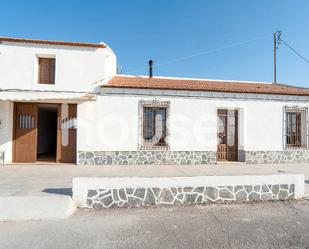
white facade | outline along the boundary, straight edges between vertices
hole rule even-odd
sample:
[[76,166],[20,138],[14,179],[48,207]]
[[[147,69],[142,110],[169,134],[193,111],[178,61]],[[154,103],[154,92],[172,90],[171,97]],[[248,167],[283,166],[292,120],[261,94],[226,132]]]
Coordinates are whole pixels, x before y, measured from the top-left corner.
[[[26,43],[1,41],[0,47],[0,162],[9,163],[13,161],[13,118],[14,102],[59,103],[77,103],[77,163],[82,164],[106,164],[110,162],[110,153],[118,154],[123,152],[123,157],[133,158],[135,153],[140,157],[149,156],[168,157],[175,152],[186,152],[193,153],[192,158],[200,157],[198,162],[202,162],[203,155],[198,152],[209,154],[211,158],[207,163],[216,161],[218,139],[218,109],[238,110],[238,160],[246,161],[247,152],[260,154],[251,160],[263,161],[266,152],[273,153],[281,153],[284,158],[273,162],[291,160],[291,152],[286,153],[284,131],[285,127],[283,111],[285,107],[309,107],[309,96],[304,96],[261,94],[237,94],[203,91],[183,91],[102,88],[99,86],[107,83],[116,73],[116,56],[110,48]],[[168,102],[167,133],[168,148],[154,152],[150,156],[141,148],[142,132],[142,118],[141,101]],[[38,84],[38,61],[39,57],[55,58],[55,84]],[[304,161],[309,161],[309,153],[307,148],[300,148],[293,157]],[[269,154],[268,157],[277,157],[277,154]],[[304,126],[308,129],[306,122],[302,121]],[[149,163],[147,157],[143,162]],[[102,151],[104,156],[98,156]],[[128,163],[126,158],[122,163]],[[307,140],[308,136],[301,138]],[[187,158],[190,162],[191,155]]]
[[[24,43],[4,42],[0,42],[0,89],[44,90],[45,91],[70,91],[83,92],[92,91],[98,81],[103,82],[108,80],[116,74],[116,56],[110,48],[94,48],[88,47],[66,46]],[[55,80],[55,84],[51,85],[45,84],[38,84],[38,57],[51,58],[56,58]]]
[[170,101],[170,114],[168,122],[168,128],[170,132],[169,140],[170,150],[177,151],[217,151],[217,109],[235,109],[239,110],[239,130],[238,137],[240,150],[261,151],[279,151],[283,150],[283,106],[309,106],[308,102],[256,100],[222,99],[215,98],[211,99],[205,98],[183,97],[166,97],[162,96],[158,97],[152,96],[104,95],[98,97],[96,102],[86,102],[79,105],[78,110],[79,115],[78,146],[78,151],[131,151],[138,150],[140,137],[139,112],[139,101],[144,100],[150,100]]
[[[60,103],[79,103],[88,99],[87,94],[91,94],[98,85],[111,79],[116,73],[116,57],[113,51],[107,46],[94,47],[44,44],[40,44],[29,42],[20,42],[0,41],[0,140],[0,162],[8,163],[12,162],[13,152],[13,110],[14,102]],[[55,84],[38,84],[38,59],[41,58],[55,58]]]

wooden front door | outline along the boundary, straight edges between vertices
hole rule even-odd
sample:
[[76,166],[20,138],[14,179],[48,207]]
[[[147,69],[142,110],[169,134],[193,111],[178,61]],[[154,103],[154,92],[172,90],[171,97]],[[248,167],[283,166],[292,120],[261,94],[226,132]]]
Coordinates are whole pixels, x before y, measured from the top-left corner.
[[[19,163],[35,163],[37,160],[37,148],[38,144],[37,140],[38,128],[38,103],[14,103],[14,124],[13,161]],[[63,163],[76,163],[76,127],[77,107],[74,103],[68,105],[63,105],[58,107],[57,144],[56,161]]]
[[218,110],[218,140],[217,153],[218,161],[237,161],[238,159],[238,110]]
[[58,122],[60,123],[58,126],[58,135],[57,156],[57,161],[64,163],[76,163],[76,151],[77,147],[76,146],[77,132],[76,128],[77,110],[77,104],[69,104],[67,105],[62,105],[61,110],[58,111],[59,116],[58,117]]
[[33,163],[36,161],[37,153],[37,104],[20,103],[16,103],[14,106],[14,154],[13,158],[14,162],[23,163]]

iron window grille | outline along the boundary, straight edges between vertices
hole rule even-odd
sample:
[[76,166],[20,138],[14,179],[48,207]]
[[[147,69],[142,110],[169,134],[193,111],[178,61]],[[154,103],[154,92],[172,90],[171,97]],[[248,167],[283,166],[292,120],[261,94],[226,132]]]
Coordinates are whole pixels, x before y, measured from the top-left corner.
[[33,129],[35,128],[35,124],[34,117],[31,115],[23,114],[25,115],[19,115],[19,128],[22,129]]
[[140,127],[141,133],[141,138],[140,149],[149,150],[156,150],[169,149],[168,140],[168,127],[167,122],[169,110],[170,103],[166,101],[162,102],[163,101],[140,101],[140,111],[141,123]]
[[284,109],[284,148],[287,149],[308,149],[308,107],[302,107],[294,106],[290,107],[286,106]]
[[66,129],[76,129],[77,127],[77,118],[75,117],[64,117],[63,119],[62,117],[61,124],[61,129],[65,130]]

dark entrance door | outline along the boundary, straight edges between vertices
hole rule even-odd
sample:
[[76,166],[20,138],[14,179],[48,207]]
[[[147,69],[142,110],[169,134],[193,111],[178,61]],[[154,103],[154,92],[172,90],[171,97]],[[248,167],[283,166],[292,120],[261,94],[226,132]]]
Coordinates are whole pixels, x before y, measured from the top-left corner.
[[38,116],[37,147],[37,161],[44,162],[56,162],[57,135],[57,126],[58,106],[60,105],[54,104],[38,104]]
[[218,161],[237,161],[238,159],[238,110],[234,110],[218,109],[218,138],[217,155]]

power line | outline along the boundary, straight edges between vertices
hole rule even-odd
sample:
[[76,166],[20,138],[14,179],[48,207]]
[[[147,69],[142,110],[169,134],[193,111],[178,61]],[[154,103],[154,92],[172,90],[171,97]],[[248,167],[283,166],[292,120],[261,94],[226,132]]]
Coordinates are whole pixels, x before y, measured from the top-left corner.
[[[261,36],[250,39],[245,41],[234,43],[224,46],[212,49],[205,51],[201,51],[201,52],[186,56],[176,58],[160,63],[155,65],[156,68],[159,67],[174,63],[192,58],[198,56],[212,53],[216,52],[230,48],[239,46],[253,42],[258,40],[263,39],[270,36],[271,35],[264,35],[266,36]],[[132,74],[132,73],[147,69],[148,69],[148,66],[146,66],[139,68],[125,73],[127,74]],[[109,79],[105,78],[101,79],[96,81],[91,84],[93,85],[97,85],[97,84],[102,82],[103,81],[111,79],[112,77],[107,78]]]
[[[234,43],[224,46],[212,49],[205,51],[201,51],[201,52],[186,56],[175,58],[155,65],[156,68],[159,67],[174,63],[185,60],[202,55],[204,55],[216,52],[230,48],[239,46],[256,41],[271,36],[269,35],[265,35],[267,36],[262,36],[258,37],[248,40],[240,42]],[[143,70],[149,68],[145,66],[128,72],[126,73],[129,74]]]
[[309,60],[294,48],[285,41],[284,40],[280,38],[278,41],[283,43],[285,45],[291,50],[298,56],[307,63],[309,64]]

